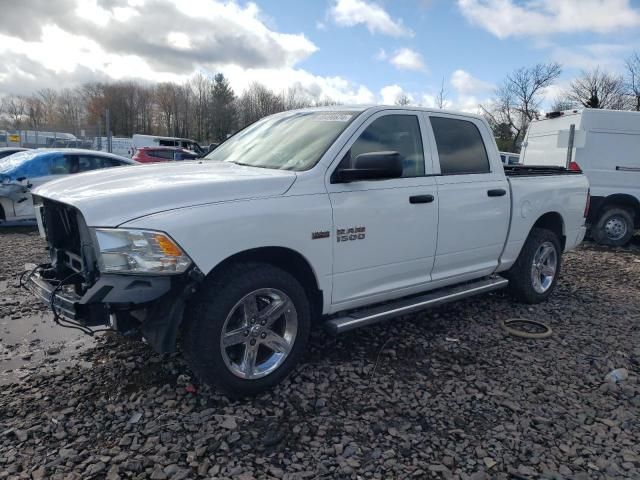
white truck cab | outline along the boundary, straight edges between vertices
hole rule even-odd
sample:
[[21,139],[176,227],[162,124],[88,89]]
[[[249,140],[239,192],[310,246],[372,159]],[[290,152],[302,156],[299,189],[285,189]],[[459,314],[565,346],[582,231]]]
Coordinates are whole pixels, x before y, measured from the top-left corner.
[[570,156],[585,173],[590,183],[591,193],[591,206],[588,220],[593,238],[600,243],[619,246],[626,244],[632,237],[635,229],[640,228],[640,112],[619,111],[595,109],[586,109],[549,113],[546,118],[531,123],[524,141],[521,156],[524,165],[566,165],[571,124],[575,130]]
[[303,354],[312,323],[321,323],[335,334],[442,303],[508,286],[517,299],[534,304],[550,296],[559,275],[562,253],[583,241],[588,188],[585,175],[557,167],[503,167],[490,128],[481,117],[419,108],[342,106],[289,111],[265,118],[234,135],[202,161],[136,167],[135,177],[124,170],[83,175],[43,185],[36,192],[40,219],[52,260],[30,272],[27,284],[34,294],[51,305],[57,317],[84,328],[107,323],[117,331],[139,330],[151,346],[161,352],[173,351],[180,330],[184,351],[195,374],[231,394],[254,394],[283,380]]

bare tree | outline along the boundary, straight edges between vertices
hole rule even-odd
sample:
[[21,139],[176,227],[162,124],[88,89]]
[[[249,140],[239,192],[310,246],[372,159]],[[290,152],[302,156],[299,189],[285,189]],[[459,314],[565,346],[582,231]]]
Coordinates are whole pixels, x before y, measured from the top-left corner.
[[406,93],[400,93],[396,99],[395,104],[401,106],[405,106],[410,104],[411,100]]
[[540,63],[531,67],[524,67],[516,70],[507,76],[502,85],[497,88],[494,99],[489,105],[481,106],[485,116],[494,130],[498,128],[504,130],[503,125],[507,125],[513,134],[509,151],[517,151],[518,145],[522,139],[530,122],[538,117],[541,103],[543,99],[542,95],[545,89],[554,83],[561,73],[561,64],[555,63]]
[[443,76],[442,80],[441,87],[435,99],[436,107],[440,109],[445,109],[445,108],[447,101],[447,97],[448,93],[445,89],[445,79]]
[[61,90],[57,98],[57,116],[59,120],[59,127],[76,135],[79,134],[81,124],[84,119],[86,110],[83,98],[79,91],[66,88]]
[[551,111],[558,112],[575,108],[575,103],[571,100],[563,96],[559,96],[555,98],[553,103],[551,107]]
[[26,101],[25,97],[17,95],[11,95],[4,98],[4,111],[9,117],[12,128],[16,129],[20,129],[25,119],[26,109]]
[[572,81],[568,93],[567,98],[575,103],[587,108],[608,109],[623,109],[625,101],[624,88],[624,81],[622,77],[607,73],[597,68],[591,71],[583,71],[581,76]]
[[43,125],[45,121],[45,111],[44,104],[41,99],[36,96],[31,96],[26,98],[26,104],[25,108],[29,126],[35,130],[41,130]]
[[260,83],[253,82],[242,95],[238,102],[238,106],[241,128],[254,122],[265,116],[285,110],[284,108],[281,97],[275,94]]
[[637,51],[632,56],[627,59],[626,64],[627,68],[626,81],[626,85],[628,92],[628,94],[631,98],[631,108],[636,111],[640,111],[640,55]]
[[299,85],[294,85],[282,93],[282,105],[284,110],[290,110],[308,107],[312,105],[312,102],[308,95],[305,94],[301,89]]
[[56,118],[57,92],[51,88],[46,88],[40,90],[36,93],[37,97],[41,100],[42,104],[44,119],[43,124],[49,127],[55,126]]

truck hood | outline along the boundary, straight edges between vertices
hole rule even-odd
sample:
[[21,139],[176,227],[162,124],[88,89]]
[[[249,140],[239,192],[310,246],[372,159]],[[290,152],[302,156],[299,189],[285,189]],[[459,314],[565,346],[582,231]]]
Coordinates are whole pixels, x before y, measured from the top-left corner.
[[177,162],[114,168],[73,175],[46,183],[33,191],[34,195],[64,203],[80,209],[88,226],[117,226],[132,219],[163,211],[198,205],[228,201],[276,196],[285,193],[295,181],[296,173],[289,171],[240,166],[232,163],[213,161],[195,161],[191,162]]

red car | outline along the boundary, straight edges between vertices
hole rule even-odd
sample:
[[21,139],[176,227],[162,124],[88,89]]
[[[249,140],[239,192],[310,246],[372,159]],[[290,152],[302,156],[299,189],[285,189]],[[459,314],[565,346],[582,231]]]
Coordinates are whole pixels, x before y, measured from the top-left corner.
[[177,147],[139,147],[136,151],[132,159],[141,163],[149,163],[173,161],[190,160],[197,159],[199,156],[195,152]]

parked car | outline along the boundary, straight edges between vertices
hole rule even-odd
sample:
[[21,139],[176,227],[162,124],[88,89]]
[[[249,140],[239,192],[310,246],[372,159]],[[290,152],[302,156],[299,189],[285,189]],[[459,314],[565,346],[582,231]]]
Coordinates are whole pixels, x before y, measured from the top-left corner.
[[86,327],[108,323],[121,333],[138,328],[152,347],[161,352],[173,351],[180,330],[184,351],[196,375],[234,395],[255,394],[280,382],[294,367],[305,351],[311,325],[320,321],[335,334],[443,303],[506,287],[521,301],[538,304],[550,295],[559,277],[562,253],[582,242],[589,186],[584,174],[559,167],[503,167],[490,127],[482,117],[420,108],[379,106],[318,108],[285,112],[262,119],[227,140],[206,158],[214,161],[144,166],[132,176],[124,168],[50,182],[36,190],[38,210],[52,262],[33,269],[26,280],[33,293],[54,308],[56,313]]
[[210,152],[208,150],[202,147],[195,141],[190,139],[175,137],[167,137],[150,135],[134,134],[132,137],[132,144],[134,152],[143,147],[175,147],[185,149],[193,152],[200,156],[203,156]]
[[67,175],[111,167],[136,164],[137,163],[129,159],[106,153],[77,149],[36,149],[19,152],[0,159],[0,223],[24,221],[33,221],[35,216],[30,190],[44,183]]
[[519,154],[508,152],[499,152],[501,161],[505,165],[518,165],[520,156]]
[[188,150],[178,147],[142,147],[137,149],[132,159],[140,163],[151,163],[172,161],[189,160],[200,158],[198,154]]
[[28,148],[14,147],[1,147],[0,150],[0,159],[6,157],[15,153],[29,150]]
[[593,109],[549,113],[544,119],[532,122],[525,137],[522,152],[522,160],[524,164],[566,165],[571,125],[575,127],[570,158],[585,172],[591,187],[591,206],[588,221],[592,238],[602,244],[621,246],[629,242],[636,229],[640,228],[640,112]]

